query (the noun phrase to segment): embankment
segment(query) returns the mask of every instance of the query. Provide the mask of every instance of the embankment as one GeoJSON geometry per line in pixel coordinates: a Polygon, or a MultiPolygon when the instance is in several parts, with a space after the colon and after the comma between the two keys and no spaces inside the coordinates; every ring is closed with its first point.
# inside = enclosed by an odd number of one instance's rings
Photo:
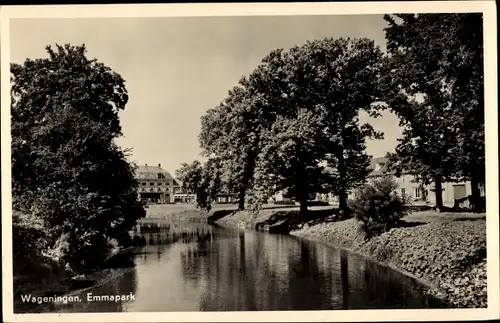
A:
{"type": "Polygon", "coordinates": [[[404,225],[366,241],[356,219],[337,221],[334,209],[326,207],[313,208],[307,215],[300,215],[297,208],[264,209],[256,216],[243,212],[218,210],[213,212],[209,219],[213,223],[224,226],[235,226],[273,232],[285,233],[320,242],[339,248],[343,248],[359,254],[391,267],[417,279],[429,287],[431,293],[453,306],[475,308],[487,306],[486,273],[486,226],[485,215],[471,215],[473,214],[417,212],[404,219],[404,225]]]}

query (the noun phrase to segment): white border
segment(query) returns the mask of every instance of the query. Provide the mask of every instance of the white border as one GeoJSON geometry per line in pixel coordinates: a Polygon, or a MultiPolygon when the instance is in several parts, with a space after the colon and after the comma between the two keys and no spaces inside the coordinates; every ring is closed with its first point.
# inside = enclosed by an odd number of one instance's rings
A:
{"type": "Polygon", "coordinates": [[[284,321],[296,322],[301,321],[384,321],[417,320],[421,321],[493,319],[499,317],[499,224],[498,201],[498,145],[497,110],[496,9],[494,1],[425,1],[419,2],[312,3],[190,4],[93,5],[41,6],[10,6],[1,8],[1,93],[2,201],[2,252],[3,306],[4,320],[8,322],[187,322],[204,321],[208,322],[255,321],[271,322],[284,321]],[[325,15],[411,13],[413,12],[426,13],[451,12],[483,12],[484,21],[486,130],[487,192],[488,309],[401,310],[315,311],[271,312],[162,312],[116,313],[54,314],[13,314],[12,279],[11,185],[10,132],[10,84],[9,65],[10,59],[9,18],[79,18],[102,17],[167,17],[198,16],[303,15],[325,15]]]}

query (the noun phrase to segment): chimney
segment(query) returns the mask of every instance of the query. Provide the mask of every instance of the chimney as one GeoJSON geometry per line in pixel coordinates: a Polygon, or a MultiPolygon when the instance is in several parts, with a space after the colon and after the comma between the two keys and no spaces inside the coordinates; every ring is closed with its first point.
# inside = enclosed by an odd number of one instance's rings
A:
{"type": "Polygon", "coordinates": [[[148,166],[146,162],[145,164],[146,168],[148,166]]]}
{"type": "Polygon", "coordinates": [[[161,168],[161,164],[159,162],[158,167],[161,168]]]}

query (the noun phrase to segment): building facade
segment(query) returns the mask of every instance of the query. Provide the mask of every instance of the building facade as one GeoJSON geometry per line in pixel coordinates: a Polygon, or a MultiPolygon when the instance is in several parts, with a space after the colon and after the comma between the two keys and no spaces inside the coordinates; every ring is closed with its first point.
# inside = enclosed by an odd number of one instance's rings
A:
{"type": "Polygon", "coordinates": [[[139,182],[138,197],[141,200],[152,203],[174,203],[174,193],[180,186],[178,182],[173,178],[169,172],[161,168],[161,163],[156,166],[149,166],[146,164],[139,166],[136,170],[136,178],[139,182]]]}
{"type": "MultiPolygon", "coordinates": [[[[427,205],[432,206],[436,206],[436,197],[434,184],[426,185],[419,183],[413,175],[402,173],[399,177],[392,174],[388,171],[388,160],[383,156],[378,158],[372,158],[369,167],[371,172],[368,176],[368,183],[372,182],[376,179],[386,176],[390,176],[394,179],[398,186],[397,193],[403,196],[408,197],[412,205],[419,206],[427,205]]],[[[442,183],[442,193],[443,205],[447,207],[453,207],[456,200],[464,199],[471,195],[472,190],[470,181],[462,182],[446,182],[442,183]]],[[[318,199],[334,204],[338,204],[338,197],[331,193],[326,194],[318,194],[318,199]]],[[[351,192],[348,197],[351,200],[354,196],[354,192],[351,192]]],[[[484,197],[484,189],[480,192],[484,197]]]]}
{"type": "MultiPolygon", "coordinates": [[[[398,177],[391,174],[388,170],[387,163],[388,161],[386,157],[372,158],[370,167],[372,171],[368,177],[368,181],[372,181],[383,176],[392,176],[397,184],[398,185],[397,192],[401,195],[409,198],[413,205],[428,205],[432,206],[436,205],[436,200],[435,187],[433,183],[429,185],[424,185],[416,180],[415,176],[405,173],[402,174],[398,177]]],[[[468,197],[472,194],[472,190],[470,181],[463,181],[461,182],[443,182],[441,191],[443,203],[443,206],[450,207],[454,206],[456,200],[461,200],[468,197]]],[[[484,196],[484,190],[480,193],[484,196]]]]}

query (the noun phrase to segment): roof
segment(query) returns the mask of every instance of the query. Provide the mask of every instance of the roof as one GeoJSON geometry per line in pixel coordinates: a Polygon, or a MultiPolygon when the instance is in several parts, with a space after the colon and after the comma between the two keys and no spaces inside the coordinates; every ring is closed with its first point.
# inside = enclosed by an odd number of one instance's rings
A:
{"type": "Polygon", "coordinates": [[[158,166],[157,166],[140,165],[136,170],[137,177],[141,179],[158,179],[158,174],[163,174],[166,180],[174,180],[174,179],[170,173],[162,168],[158,166]]]}
{"type": "Polygon", "coordinates": [[[388,173],[388,158],[384,157],[380,157],[376,158],[372,158],[370,161],[370,164],[368,168],[371,170],[369,176],[378,176],[383,175],[388,173]],[[377,166],[378,164],[379,168],[377,170],[377,166]]]}

